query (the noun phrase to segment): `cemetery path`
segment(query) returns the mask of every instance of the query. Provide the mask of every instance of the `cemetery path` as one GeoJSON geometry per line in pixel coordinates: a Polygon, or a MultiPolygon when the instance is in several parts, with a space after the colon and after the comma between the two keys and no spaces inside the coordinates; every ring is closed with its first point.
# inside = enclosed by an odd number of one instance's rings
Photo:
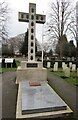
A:
{"type": "Polygon", "coordinates": [[[15,115],[16,105],[17,87],[15,83],[16,73],[17,72],[5,72],[7,73],[3,73],[2,76],[2,118],[6,118],[4,119],[9,118],[15,118],[16,116],[15,115]]]}
{"type": "Polygon", "coordinates": [[[77,107],[78,107],[77,103],[78,105],[77,100],[77,95],[78,87],[70,85],[63,79],[57,76],[56,76],[52,73],[48,71],[48,81],[49,83],[59,95],[60,97],[61,95],[61,97],[70,107],[73,111],[75,116],[78,114],[77,107]]]}

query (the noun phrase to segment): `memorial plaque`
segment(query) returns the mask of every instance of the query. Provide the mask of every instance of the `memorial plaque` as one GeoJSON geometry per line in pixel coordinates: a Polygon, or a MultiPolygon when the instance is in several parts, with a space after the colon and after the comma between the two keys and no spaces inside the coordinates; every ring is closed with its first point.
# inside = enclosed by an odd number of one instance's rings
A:
{"type": "Polygon", "coordinates": [[[33,68],[31,67],[35,68],[33,67],[38,67],[38,64],[36,63],[27,63],[27,67],[33,68]]]}

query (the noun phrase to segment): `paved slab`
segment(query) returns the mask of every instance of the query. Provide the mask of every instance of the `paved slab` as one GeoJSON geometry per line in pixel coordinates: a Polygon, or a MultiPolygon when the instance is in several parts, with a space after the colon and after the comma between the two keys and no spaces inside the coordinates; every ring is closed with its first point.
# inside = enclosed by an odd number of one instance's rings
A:
{"type": "Polygon", "coordinates": [[[67,106],[63,100],[57,95],[53,89],[51,89],[51,87],[47,84],[48,83],[44,81],[40,81],[41,86],[31,86],[29,85],[29,81],[23,81],[22,84],[22,114],[33,113],[45,112],[49,111],[47,112],[51,111],[66,110],[67,108],[67,106]]]}

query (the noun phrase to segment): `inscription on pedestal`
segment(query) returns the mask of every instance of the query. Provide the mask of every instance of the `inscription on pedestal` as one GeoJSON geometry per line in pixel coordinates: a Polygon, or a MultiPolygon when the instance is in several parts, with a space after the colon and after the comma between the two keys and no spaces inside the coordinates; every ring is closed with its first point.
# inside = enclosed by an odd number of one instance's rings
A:
{"type": "Polygon", "coordinates": [[[34,67],[32,68],[36,67],[37,69],[38,65],[37,63],[27,63],[27,67],[30,68],[31,68],[34,67]]]}

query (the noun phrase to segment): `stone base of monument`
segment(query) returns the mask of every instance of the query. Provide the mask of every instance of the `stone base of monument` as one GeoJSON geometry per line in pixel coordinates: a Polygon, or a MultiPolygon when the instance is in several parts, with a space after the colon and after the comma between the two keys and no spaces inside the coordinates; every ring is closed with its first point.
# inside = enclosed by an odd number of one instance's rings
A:
{"type": "Polygon", "coordinates": [[[20,81],[27,79],[25,80],[45,80],[46,82],[47,78],[47,70],[48,69],[44,68],[43,69],[42,62],[39,62],[35,61],[37,62],[32,62],[22,61],[21,64],[22,65],[17,68],[17,77],[16,81],[17,85],[20,81]]]}
{"type": "MultiPolygon", "coordinates": [[[[38,86],[33,86],[35,85],[31,86],[29,81],[25,80],[19,83],[18,97],[17,102],[16,118],[18,119],[25,118],[29,119],[36,118],[50,118],[65,117],[73,113],[73,112],[68,106],[57,94],[47,83],[46,81],[39,81],[40,85],[38,86]]],[[[30,81],[32,82],[33,82],[35,81],[30,81]]]]}

